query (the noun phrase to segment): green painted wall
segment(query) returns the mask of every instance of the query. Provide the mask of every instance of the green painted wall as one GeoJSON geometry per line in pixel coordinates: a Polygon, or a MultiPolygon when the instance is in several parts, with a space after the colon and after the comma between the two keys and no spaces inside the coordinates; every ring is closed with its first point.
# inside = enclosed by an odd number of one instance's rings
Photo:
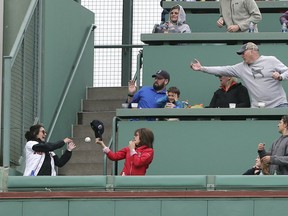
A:
{"type": "MultiPolygon", "coordinates": [[[[193,71],[190,67],[191,60],[198,59],[204,66],[213,66],[232,65],[241,62],[242,60],[241,56],[237,55],[236,51],[240,49],[241,45],[211,44],[185,44],[181,45],[169,45],[159,46],[144,46],[143,53],[144,64],[143,69],[144,73],[143,81],[143,85],[152,85],[153,81],[152,75],[159,69],[165,69],[171,74],[171,80],[169,86],[177,86],[181,92],[180,98],[184,100],[188,99],[190,104],[198,104],[202,103],[206,106],[209,104],[214,92],[218,89],[220,83],[218,78],[212,75],[205,74],[201,72],[193,71]]],[[[288,65],[287,52],[287,44],[266,44],[262,43],[259,48],[262,55],[274,55],[285,64],[288,65]]],[[[288,93],[288,82],[284,81],[283,86],[288,93]]]]}
{"type": "MultiPolygon", "coordinates": [[[[226,28],[218,28],[216,24],[216,22],[219,18],[219,13],[203,14],[193,14],[187,13],[186,15],[187,23],[190,27],[192,32],[226,32],[226,28]]],[[[262,19],[260,23],[259,21],[258,28],[259,32],[281,32],[281,25],[279,21],[280,13],[262,13],[262,19]]]]}
{"type": "MultiPolygon", "coordinates": [[[[268,120],[226,121],[216,120],[212,121],[206,120],[196,120],[194,121],[157,121],[153,122],[145,121],[120,121],[118,125],[119,133],[119,149],[128,145],[128,143],[133,137],[134,132],[137,128],[146,127],[150,128],[154,132],[155,138],[154,146],[155,154],[153,162],[149,168],[147,174],[150,175],[240,175],[253,165],[254,165],[257,154],[257,147],[258,143],[263,142],[269,147],[273,140],[277,139],[279,135],[277,128],[278,120],[268,120]]],[[[123,161],[118,163],[118,175],[123,167],[123,161]]]]}
{"type": "Polygon", "coordinates": [[[77,216],[81,215],[86,216],[98,215],[105,216],[122,216],[133,215],[144,216],[148,215],[159,216],[185,216],[189,215],[206,216],[263,216],[282,216],[287,214],[286,206],[288,199],[284,198],[230,198],[213,199],[205,198],[151,198],[139,199],[135,198],[131,199],[124,198],[122,199],[59,199],[37,200],[33,199],[29,200],[1,200],[0,205],[1,213],[2,215],[25,216],[39,216],[39,212],[44,216],[77,216]]]}
{"type": "Polygon", "coordinates": [[[5,43],[3,45],[3,55],[9,55],[10,52],[17,36],[18,32],[23,20],[28,8],[31,1],[31,0],[8,0],[4,1],[4,24],[3,35],[5,43]]]}
{"type": "MultiPolygon", "coordinates": [[[[77,58],[85,40],[90,27],[94,22],[94,14],[90,11],[74,1],[68,0],[43,0],[43,64],[42,88],[43,92],[42,99],[42,121],[47,128],[53,120],[53,116],[56,110],[62,94],[65,90],[65,84],[76,63],[77,58]]],[[[93,32],[89,39],[81,61],[64,104],[55,128],[51,137],[51,142],[71,135],[71,125],[76,123],[76,113],[80,111],[81,99],[85,99],[87,86],[92,86],[93,81],[94,43],[93,32]]]]}

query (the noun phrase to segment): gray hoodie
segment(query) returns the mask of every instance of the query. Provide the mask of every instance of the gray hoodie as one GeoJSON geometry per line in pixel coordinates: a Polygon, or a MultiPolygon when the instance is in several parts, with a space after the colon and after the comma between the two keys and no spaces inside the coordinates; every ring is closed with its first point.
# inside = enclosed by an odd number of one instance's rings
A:
{"type": "Polygon", "coordinates": [[[164,25],[166,25],[168,29],[168,33],[191,33],[191,31],[189,25],[185,23],[186,21],[186,14],[182,6],[180,5],[178,5],[180,9],[178,19],[176,23],[171,22],[170,17],[170,13],[169,16],[169,21],[164,23],[164,25]]]}
{"type": "Polygon", "coordinates": [[[274,142],[272,144],[271,148],[269,152],[271,156],[270,173],[270,175],[273,175],[275,172],[279,175],[288,175],[288,136],[283,136],[283,135],[274,142]]]}

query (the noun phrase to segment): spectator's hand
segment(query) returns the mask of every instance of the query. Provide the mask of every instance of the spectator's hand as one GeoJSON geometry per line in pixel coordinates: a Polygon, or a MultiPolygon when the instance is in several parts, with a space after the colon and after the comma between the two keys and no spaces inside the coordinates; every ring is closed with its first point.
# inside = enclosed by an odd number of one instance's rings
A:
{"type": "Polygon", "coordinates": [[[74,142],[73,141],[73,140],[69,138],[65,138],[63,141],[66,143],[74,142]]]}
{"type": "Polygon", "coordinates": [[[136,146],[134,141],[129,141],[129,145],[128,146],[130,150],[136,149],[135,148],[136,146]]]}
{"type": "Polygon", "coordinates": [[[134,95],[134,94],[136,91],[137,90],[136,85],[134,80],[130,80],[128,83],[128,90],[129,94],[134,95]]]}
{"type": "Polygon", "coordinates": [[[193,70],[197,71],[201,71],[202,67],[202,66],[198,60],[196,58],[195,60],[191,62],[190,66],[193,70]]]}
{"type": "Polygon", "coordinates": [[[106,146],[102,140],[100,139],[102,138],[96,138],[95,141],[95,143],[103,147],[104,149],[106,146]]]}
{"type": "Polygon", "coordinates": [[[272,73],[272,78],[276,80],[280,80],[278,81],[282,80],[281,74],[280,73],[275,71],[275,72],[272,73]]]}
{"type": "Polygon", "coordinates": [[[237,25],[230,25],[227,29],[228,32],[235,32],[239,31],[240,27],[237,25]]]}
{"type": "Polygon", "coordinates": [[[259,143],[258,146],[258,151],[263,151],[265,148],[265,144],[263,143],[259,143]]]}
{"type": "Polygon", "coordinates": [[[217,21],[217,25],[220,29],[221,28],[224,26],[224,20],[221,16],[217,21]]]}
{"type": "Polygon", "coordinates": [[[168,108],[174,108],[175,106],[175,104],[169,102],[167,103],[166,103],[165,107],[168,108]]]}
{"type": "Polygon", "coordinates": [[[95,141],[95,143],[101,145],[103,143],[104,143],[100,138],[96,138],[95,141]]]}
{"type": "Polygon", "coordinates": [[[266,156],[262,158],[261,161],[266,164],[269,164],[271,160],[271,157],[270,156],[266,156]]]}
{"type": "Polygon", "coordinates": [[[76,145],[73,143],[75,142],[70,142],[68,143],[67,144],[67,150],[70,151],[74,151],[72,150],[76,148],[76,145]]]}

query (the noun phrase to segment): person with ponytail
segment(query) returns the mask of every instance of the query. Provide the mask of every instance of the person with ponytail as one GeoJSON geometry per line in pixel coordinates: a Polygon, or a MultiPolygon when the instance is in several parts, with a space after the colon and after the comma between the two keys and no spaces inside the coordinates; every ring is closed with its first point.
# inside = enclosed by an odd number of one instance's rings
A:
{"type": "Polygon", "coordinates": [[[25,167],[24,176],[56,176],[55,166],[61,167],[65,165],[71,158],[73,150],[76,146],[71,138],[66,138],[57,142],[53,143],[47,142],[45,141],[47,134],[45,130],[44,126],[40,125],[41,124],[37,124],[30,127],[29,131],[26,132],[25,135],[27,142],[25,146],[25,156],[26,162],[25,167]],[[67,149],[64,153],[60,158],[52,151],[62,148],[65,145],[67,145],[67,149]]]}

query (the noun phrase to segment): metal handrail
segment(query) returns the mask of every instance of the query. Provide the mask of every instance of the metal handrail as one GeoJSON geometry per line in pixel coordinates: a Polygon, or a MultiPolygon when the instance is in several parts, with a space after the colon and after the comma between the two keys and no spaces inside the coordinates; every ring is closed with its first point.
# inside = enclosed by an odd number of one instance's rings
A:
{"type": "Polygon", "coordinates": [[[64,104],[64,102],[70,89],[71,85],[77,70],[81,60],[88,41],[91,34],[94,30],[96,27],[93,23],[90,27],[83,45],[78,57],[74,68],[68,80],[68,82],[64,88],[65,92],[64,90],[63,94],[62,94],[60,103],[59,103],[55,113],[54,112],[53,120],[50,126],[48,127],[50,132],[48,135],[47,140],[49,141],[50,138],[52,134],[61,111],[64,104]]]}
{"type": "Polygon", "coordinates": [[[139,90],[141,78],[140,75],[140,71],[142,67],[143,61],[142,62],[143,54],[143,50],[139,50],[139,52],[137,56],[137,66],[135,75],[133,79],[135,82],[135,80],[137,81],[137,85],[136,85],[138,90],[139,90]]]}
{"type": "MultiPolygon", "coordinates": [[[[117,125],[118,118],[116,117],[114,117],[112,121],[112,135],[109,143],[108,148],[114,148],[112,149],[115,153],[116,148],[115,143],[116,139],[117,125]]],[[[103,159],[104,163],[103,168],[103,174],[106,175],[107,175],[107,156],[108,155],[104,154],[104,158],[103,159]]],[[[115,162],[114,167],[114,172],[111,172],[115,174],[117,169],[117,162],[115,162]]]]}
{"type": "Polygon", "coordinates": [[[13,57],[12,58],[11,60],[11,64],[12,66],[16,58],[16,53],[17,55],[18,51],[21,47],[20,45],[22,44],[21,42],[23,41],[26,30],[27,29],[31,19],[32,19],[34,13],[33,13],[38,4],[39,0],[32,0],[29,6],[26,14],[24,18],[21,26],[18,33],[13,46],[10,52],[9,56],[13,57]]]}
{"type": "MultiPolygon", "coordinates": [[[[143,63],[142,59],[143,57],[143,50],[140,50],[138,55],[137,56],[137,65],[136,72],[133,78],[134,82],[136,79],[137,83],[137,88],[139,88],[140,84],[140,71],[142,67],[143,63]]],[[[114,117],[113,119],[112,126],[112,136],[109,143],[108,147],[110,148],[112,147],[114,152],[116,151],[116,147],[115,142],[116,144],[117,123],[119,119],[118,117],[114,117]]],[[[107,156],[105,153],[103,159],[104,163],[103,168],[103,174],[106,175],[107,175],[107,156]]],[[[118,166],[118,162],[116,161],[115,160],[112,173],[115,175],[117,175],[118,166]]]]}
{"type": "Polygon", "coordinates": [[[94,48],[143,48],[144,46],[148,46],[146,45],[136,45],[128,44],[124,44],[122,45],[94,45],[94,48]]]}

